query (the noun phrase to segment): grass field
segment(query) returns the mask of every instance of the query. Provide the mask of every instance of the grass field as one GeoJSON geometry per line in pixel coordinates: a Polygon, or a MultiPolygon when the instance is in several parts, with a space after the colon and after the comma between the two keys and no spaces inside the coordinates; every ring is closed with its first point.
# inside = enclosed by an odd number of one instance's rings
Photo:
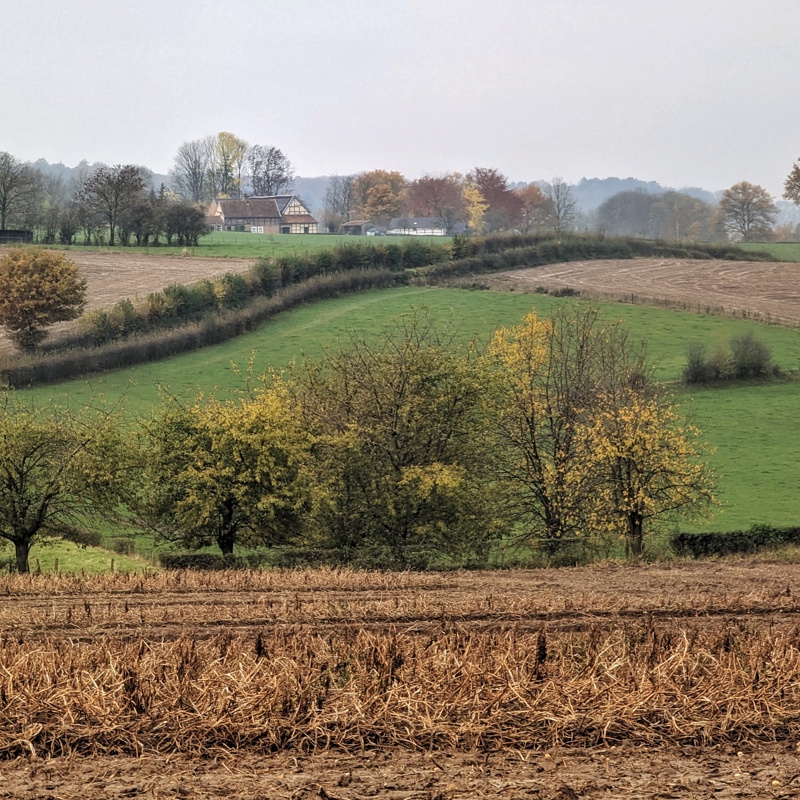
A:
{"type": "MultiPolygon", "coordinates": [[[[244,386],[244,380],[235,374],[232,362],[245,370],[252,353],[256,375],[270,367],[285,368],[304,354],[318,358],[325,347],[346,344],[352,331],[367,336],[377,336],[390,320],[414,309],[427,309],[441,320],[451,320],[466,338],[475,336],[485,341],[498,325],[515,325],[532,306],[545,315],[558,306],[573,301],[545,296],[413,287],[351,296],[304,307],[281,317],[252,334],[202,351],[81,381],[31,390],[38,401],[53,398],[84,404],[101,395],[109,402],[124,401],[131,415],[146,414],[158,398],[160,387],[187,399],[199,392],[220,394],[244,386]]],[[[720,474],[720,498],[724,508],[706,527],[713,530],[744,529],[757,522],[778,525],[796,524],[800,516],[800,499],[796,453],[800,452],[800,426],[793,424],[800,404],[800,381],[781,384],[686,391],[676,385],[676,393],[716,451],[712,460],[720,474]]],[[[704,340],[712,350],[716,343],[751,330],[771,347],[777,363],[786,370],[795,370],[800,362],[800,334],[798,330],[712,316],[618,304],[599,305],[607,319],[622,319],[635,339],[646,339],[661,381],[678,381],[690,342],[704,340]]]]}
{"type": "Polygon", "coordinates": [[[794,242],[786,242],[750,243],[738,242],[737,246],[748,251],[757,251],[768,252],[775,258],[780,261],[800,261],[800,243],[794,242]]]}
{"type": "MultiPolygon", "coordinates": [[[[217,346],[162,361],[30,391],[36,398],[69,398],[81,403],[100,393],[113,403],[124,396],[130,409],[143,412],[157,399],[159,385],[184,398],[200,393],[222,392],[243,386],[243,381],[234,374],[232,362],[244,369],[253,353],[256,375],[271,367],[282,369],[304,356],[319,357],[326,347],[346,346],[352,333],[369,338],[378,336],[393,321],[413,311],[433,314],[438,321],[456,326],[465,339],[473,337],[485,342],[499,325],[514,325],[533,308],[544,315],[576,301],[545,295],[470,291],[421,287],[407,287],[393,290],[363,293],[305,306],[281,316],[252,333],[217,346]]],[[[679,380],[689,344],[698,341],[705,342],[709,350],[732,337],[751,331],[771,348],[775,360],[785,371],[800,368],[800,330],[726,318],[632,305],[606,303],[597,305],[605,319],[623,321],[635,341],[645,341],[660,381],[671,382],[679,380]]]]}
{"type": "MultiPolygon", "coordinates": [[[[408,237],[352,237],[343,235],[321,234],[262,235],[242,232],[223,232],[215,231],[199,240],[198,246],[186,248],[188,255],[197,257],[242,258],[252,259],[313,252],[355,242],[370,245],[393,243],[401,244],[409,239],[446,246],[450,241],[449,237],[430,236],[408,237]]],[[[181,257],[184,247],[120,247],[113,248],[113,252],[181,257]]],[[[111,251],[112,248],[76,245],[62,249],[96,251],[111,251]]]]}

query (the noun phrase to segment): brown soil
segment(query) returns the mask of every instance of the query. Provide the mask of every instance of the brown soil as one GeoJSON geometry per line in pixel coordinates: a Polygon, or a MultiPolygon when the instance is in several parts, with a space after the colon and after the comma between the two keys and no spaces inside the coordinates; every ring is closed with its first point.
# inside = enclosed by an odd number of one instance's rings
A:
{"type": "Polygon", "coordinates": [[[481,280],[496,289],[532,291],[539,286],[552,290],[573,288],[583,296],[597,299],[652,304],[703,312],[748,317],[779,324],[800,325],[800,264],[785,262],[744,262],[649,258],[645,259],[581,261],[549,265],[482,276],[481,280]]]}
{"type": "MultiPolygon", "coordinates": [[[[0,605],[0,633],[13,638],[82,641],[142,636],[156,643],[180,635],[204,636],[223,631],[252,637],[260,629],[312,627],[318,631],[371,626],[430,636],[447,623],[479,630],[489,627],[529,629],[546,619],[549,630],[581,630],[589,626],[613,627],[654,616],[679,626],[747,625],[800,630],[800,565],[751,560],[632,567],[600,566],[579,569],[414,575],[276,573],[137,577],[113,576],[103,584],[77,578],[50,584],[43,578],[9,577],[4,586],[8,601],[0,605]]],[[[0,798],[84,798],[265,798],[353,800],[376,797],[415,800],[457,800],[461,798],[536,798],[554,800],[581,798],[785,798],[800,796],[800,729],[794,728],[781,741],[699,747],[617,745],[585,749],[505,750],[492,752],[385,750],[305,754],[295,751],[272,754],[224,750],[203,758],[145,752],[139,758],[98,756],[0,761],[0,798]]]]}
{"type": "Polygon", "coordinates": [[[146,755],[138,759],[100,757],[29,762],[23,759],[0,765],[0,797],[21,800],[82,800],[240,798],[248,800],[360,800],[364,798],[386,798],[390,800],[476,800],[480,798],[571,800],[579,798],[674,799],[793,798],[800,796],[800,752],[779,744],[741,750],[688,748],[645,751],[627,747],[584,750],[553,750],[546,752],[450,753],[426,753],[394,751],[256,756],[251,754],[223,753],[211,760],[146,755]]]}

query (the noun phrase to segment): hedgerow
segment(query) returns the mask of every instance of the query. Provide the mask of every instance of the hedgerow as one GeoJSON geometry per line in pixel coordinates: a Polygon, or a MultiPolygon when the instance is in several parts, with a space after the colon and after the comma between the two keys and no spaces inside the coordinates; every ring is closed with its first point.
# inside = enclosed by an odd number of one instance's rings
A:
{"type": "Polygon", "coordinates": [[[729,245],[693,245],[686,247],[655,241],[588,236],[558,239],[525,234],[500,234],[484,237],[454,236],[449,245],[429,243],[410,238],[402,242],[371,245],[359,242],[346,242],[334,249],[258,260],[247,274],[229,273],[191,285],[174,284],[152,294],[137,308],[129,298],[119,301],[110,311],[98,310],[84,316],[78,330],[47,343],[35,354],[17,355],[0,365],[0,382],[13,387],[61,381],[78,375],[145,363],[220,342],[250,331],[276,314],[303,303],[366,289],[384,288],[413,281],[436,284],[458,276],[487,273],[573,260],[651,257],[717,258],[757,260],[773,260],[769,253],[746,252],[729,245]]]}

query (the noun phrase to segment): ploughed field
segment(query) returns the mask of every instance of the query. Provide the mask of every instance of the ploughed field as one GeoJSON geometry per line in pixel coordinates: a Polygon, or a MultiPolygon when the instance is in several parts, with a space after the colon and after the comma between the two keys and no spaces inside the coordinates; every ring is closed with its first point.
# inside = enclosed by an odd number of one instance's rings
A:
{"type": "MultiPolygon", "coordinates": [[[[111,251],[87,251],[75,250],[66,253],[67,257],[79,266],[81,274],[87,281],[87,310],[110,309],[119,301],[128,298],[135,302],[137,298],[143,300],[149,295],[173,284],[191,284],[229,272],[245,272],[254,264],[253,260],[228,258],[208,258],[176,255],[152,255],[111,251]]],[[[4,332],[0,330],[0,350],[9,352],[13,349],[4,332]]],[[[49,329],[54,333],[74,327],[77,322],[55,324],[49,329]]]]}
{"type": "Polygon", "coordinates": [[[581,295],[595,299],[663,305],[694,311],[750,318],[762,321],[794,326],[800,325],[800,262],[745,262],[735,261],[645,258],[637,259],[577,261],[498,273],[481,279],[494,288],[532,291],[539,286],[552,290],[570,288],[579,291],[581,295]]]}
{"type": "Polygon", "coordinates": [[[71,797],[420,798],[797,797],[800,786],[800,566],[752,560],[650,566],[458,573],[363,573],[333,570],[82,576],[3,576],[0,582],[0,797],[71,797]]]}

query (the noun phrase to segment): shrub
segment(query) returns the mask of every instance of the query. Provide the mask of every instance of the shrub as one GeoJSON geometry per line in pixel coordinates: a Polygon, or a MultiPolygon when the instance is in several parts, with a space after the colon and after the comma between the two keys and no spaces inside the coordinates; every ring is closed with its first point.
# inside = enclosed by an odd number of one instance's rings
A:
{"type": "Polygon", "coordinates": [[[101,534],[95,530],[81,528],[77,528],[63,534],[63,538],[76,544],[82,547],[101,547],[103,543],[101,534]]]}
{"type": "Polygon", "coordinates": [[[683,370],[682,376],[684,383],[689,385],[704,384],[713,380],[711,363],[706,356],[706,349],[704,344],[696,342],[690,345],[688,352],[687,362],[683,370]]]}
{"type": "Polygon", "coordinates": [[[229,272],[220,277],[213,285],[215,295],[221,307],[228,308],[241,308],[246,302],[248,297],[249,289],[247,282],[241,274],[229,272]]]}
{"type": "Polygon", "coordinates": [[[109,316],[109,320],[113,329],[118,330],[120,336],[127,336],[137,332],[142,329],[144,322],[142,315],[135,308],[131,300],[126,298],[118,302],[113,308],[109,316]]]}
{"type": "Polygon", "coordinates": [[[788,544],[800,544],[800,527],[777,528],[767,525],[756,525],[745,531],[736,531],[720,533],[677,533],[670,538],[670,546],[677,556],[700,558],[716,557],[734,554],[747,554],[788,544]]]}
{"type": "Polygon", "coordinates": [[[761,378],[780,373],[778,367],[772,364],[771,352],[768,346],[757,339],[751,331],[731,339],[727,347],[720,342],[710,357],[705,356],[705,346],[701,343],[694,343],[689,347],[687,362],[682,373],[683,381],[688,385],[705,384],[734,378],[741,379],[761,378]]]}
{"type": "Polygon", "coordinates": [[[120,555],[132,555],[135,551],[135,539],[132,537],[116,537],[110,540],[111,549],[116,553],[120,555]]]}
{"type": "Polygon", "coordinates": [[[262,293],[269,297],[273,295],[281,286],[280,277],[280,272],[269,258],[260,258],[252,268],[252,272],[255,283],[262,293]]]}
{"type": "Polygon", "coordinates": [[[752,332],[748,332],[740,336],[731,339],[730,343],[733,371],[734,375],[739,378],[751,378],[764,377],[770,373],[772,356],[770,349],[766,344],[756,339],[752,332]]]}
{"type": "Polygon", "coordinates": [[[234,569],[256,569],[269,563],[268,555],[261,553],[254,553],[246,556],[226,555],[214,553],[181,552],[183,553],[161,553],[159,557],[160,566],[168,570],[181,570],[216,571],[234,569]]]}
{"type": "Polygon", "coordinates": [[[224,555],[216,553],[160,553],[159,558],[160,565],[165,569],[172,570],[186,569],[208,571],[214,571],[237,568],[237,558],[232,555],[224,555]]]}

